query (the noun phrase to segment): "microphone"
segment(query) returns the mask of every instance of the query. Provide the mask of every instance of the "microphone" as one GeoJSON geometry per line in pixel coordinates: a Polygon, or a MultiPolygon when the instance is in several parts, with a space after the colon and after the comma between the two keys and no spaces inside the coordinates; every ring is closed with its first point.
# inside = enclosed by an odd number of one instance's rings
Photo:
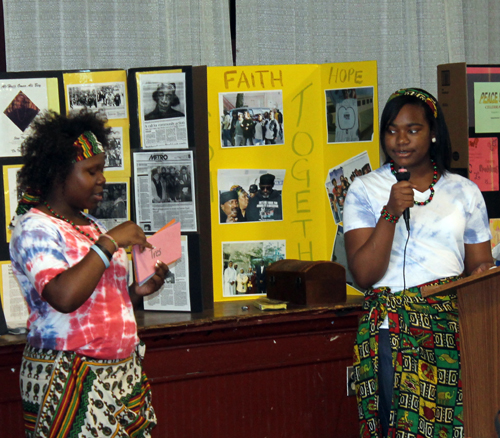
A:
{"type": "MultiPolygon", "coordinates": [[[[398,182],[401,181],[408,181],[410,178],[410,172],[406,170],[408,169],[403,168],[399,168],[397,173],[396,174],[396,178],[398,182]]],[[[410,213],[409,208],[408,208],[404,210],[403,215],[404,220],[406,225],[407,231],[410,231],[410,213]]]]}

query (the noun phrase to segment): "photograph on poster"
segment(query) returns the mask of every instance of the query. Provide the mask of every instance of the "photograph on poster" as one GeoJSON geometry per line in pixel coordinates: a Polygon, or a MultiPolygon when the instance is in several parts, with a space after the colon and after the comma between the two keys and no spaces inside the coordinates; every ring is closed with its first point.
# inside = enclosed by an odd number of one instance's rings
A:
{"type": "Polygon", "coordinates": [[[260,241],[223,242],[222,247],[223,297],[229,297],[243,295],[259,295],[266,294],[266,270],[269,265],[275,262],[286,258],[286,240],[267,240],[260,241]]]}
{"type": "Polygon", "coordinates": [[[89,214],[97,218],[107,229],[111,229],[116,226],[129,220],[128,198],[127,194],[129,193],[127,182],[106,182],[103,188],[103,199],[98,204],[95,209],[89,210],[89,214]]]}
{"type": "Polygon", "coordinates": [[[67,105],[70,110],[80,110],[85,108],[94,111],[100,110],[105,112],[108,119],[116,119],[127,118],[127,105],[125,91],[125,82],[112,82],[110,83],[88,83],[67,85],[67,105]]]}
{"type": "Polygon", "coordinates": [[[264,91],[239,93],[219,93],[219,109],[221,124],[221,147],[227,147],[259,146],[266,145],[279,145],[284,144],[283,99],[281,90],[264,91]]]}
{"type": "Polygon", "coordinates": [[[152,189],[152,203],[179,202],[192,202],[192,185],[190,165],[176,165],[164,166],[164,165],[151,168],[151,180],[154,186],[152,189]]]}
{"type": "Polygon", "coordinates": [[[122,170],[124,169],[124,163],[123,140],[123,127],[113,127],[111,131],[109,142],[109,146],[106,150],[105,161],[105,169],[109,171],[122,170]]]}
{"type": "Polygon", "coordinates": [[[173,218],[181,222],[182,231],[193,231],[197,230],[194,180],[193,173],[193,156],[192,151],[171,151],[167,153],[137,152],[133,153],[135,185],[135,208],[137,221],[145,232],[156,232],[173,218]]]}
{"type": "Polygon", "coordinates": [[[138,73],[140,107],[142,144],[142,148],[188,148],[186,112],[186,84],[185,73],[176,73],[162,72],[160,73],[138,73]]]}
{"type": "Polygon", "coordinates": [[[338,224],[343,222],[343,214],[344,202],[350,185],[354,180],[357,177],[371,172],[371,165],[366,151],[348,160],[336,167],[329,170],[326,180],[325,185],[335,223],[338,224]]]}
{"type": "Polygon", "coordinates": [[[364,290],[357,285],[354,281],[352,274],[348,268],[344,237],[343,226],[339,225],[337,228],[332,254],[331,261],[335,262],[341,265],[345,268],[346,272],[346,283],[348,284],[357,290],[363,292],[364,290]]]}
{"type": "Polygon", "coordinates": [[[374,116],[373,106],[374,98],[374,92],[373,87],[358,87],[360,88],[338,89],[325,90],[326,114],[328,143],[338,143],[355,142],[372,141],[373,136],[374,116]]]}
{"type": "Polygon", "coordinates": [[[0,125],[0,130],[2,133],[2,141],[0,145],[0,156],[21,156],[20,147],[25,138],[29,135],[30,131],[29,126],[36,116],[41,112],[49,109],[47,78],[18,78],[16,79],[2,79],[0,82],[0,106],[1,110],[0,125]]]}
{"type": "Polygon", "coordinates": [[[282,169],[219,169],[218,174],[219,216],[221,224],[230,223],[242,223],[260,221],[283,221],[282,193],[286,170],[282,169]]]}

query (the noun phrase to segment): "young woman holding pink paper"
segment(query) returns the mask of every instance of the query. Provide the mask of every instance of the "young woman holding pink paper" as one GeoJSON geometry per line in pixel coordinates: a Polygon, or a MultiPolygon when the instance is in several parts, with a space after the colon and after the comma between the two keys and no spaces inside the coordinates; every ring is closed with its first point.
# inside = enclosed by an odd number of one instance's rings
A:
{"type": "Polygon", "coordinates": [[[23,357],[20,380],[25,422],[26,436],[79,436],[80,432],[105,436],[148,436],[156,423],[149,384],[142,370],[144,347],[139,341],[132,302],[159,289],[164,282],[168,267],[159,262],[153,277],[141,287],[135,284],[128,288],[128,259],[124,248],[133,245],[151,247],[140,227],[129,221],[108,231],[95,218],[82,211],[95,208],[103,196],[105,150],[110,132],[103,117],[87,112],[64,116],[50,112],[35,120],[32,135],[23,143],[22,152],[25,163],[18,176],[23,196],[17,209],[10,249],[13,270],[18,279],[30,311],[27,343],[23,357]]]}

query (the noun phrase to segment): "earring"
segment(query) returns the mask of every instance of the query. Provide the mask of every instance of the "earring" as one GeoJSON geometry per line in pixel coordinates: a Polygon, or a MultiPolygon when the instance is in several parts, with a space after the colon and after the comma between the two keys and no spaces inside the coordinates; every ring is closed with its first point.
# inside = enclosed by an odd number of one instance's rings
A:
{"type": "Polygon", "coordinates": [[[436,139],[434,136],[431,141],[433,142],[431,143],[436,143],[436,139]]]}

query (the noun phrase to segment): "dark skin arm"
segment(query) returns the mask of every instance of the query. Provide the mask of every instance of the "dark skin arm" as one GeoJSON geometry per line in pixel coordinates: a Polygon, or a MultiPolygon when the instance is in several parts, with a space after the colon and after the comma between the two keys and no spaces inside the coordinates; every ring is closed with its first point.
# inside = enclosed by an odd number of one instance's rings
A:
{"type": "MultiPolygon", "coordinates": [[[[79,262],[54,278],[43,288],[42,297],[55,309],[62,313],[70,313],[76,310],[87,301],[94,291],[106,268],[98,254],[91,249],[88,254],[79,262]]],[[[125,248],[131,245],[140,245],[141,249],[153,247],[147,241],[144,232],[135,223],[128,221],[114,228],[107,233],[115,240],[120,248],[125,248]]],[[[155,274],[147,283],[140,287],[134,283],[130,288],[132,302],[136,304],[140,297],[153,293],[160,288],[164,281],[168,266],[160,262],[156,267],[155,274]]],[[[101,236],[97,242],[102,245],[112,254],[117,250],[109,238],[101,236]]]]}
{"type": "MultiPolygon", "coordinates": [[[[362,288],[366,288],[370,287],[383,277],[388,267],[395,231],[396,225],[380,217],[375,228],[364,228],[352,230],[345,233],[345,244],[349,268],[357,284],[362,288]]],[[[386,208],[389,213],[395,216],[401,216],[404,210],[413,206],[413,185],[407,181],[402,181],[392,186],[389,200],[386,208]]]]}
{"type": "Polygon", "coordinates": [[[491,252],[491,246],[490,241],[480,243],[476,244],[465,244],[465,273],[468,275],[473,275],[478,274],[487,270],[494,266],[495,266],[491,252]]]}

